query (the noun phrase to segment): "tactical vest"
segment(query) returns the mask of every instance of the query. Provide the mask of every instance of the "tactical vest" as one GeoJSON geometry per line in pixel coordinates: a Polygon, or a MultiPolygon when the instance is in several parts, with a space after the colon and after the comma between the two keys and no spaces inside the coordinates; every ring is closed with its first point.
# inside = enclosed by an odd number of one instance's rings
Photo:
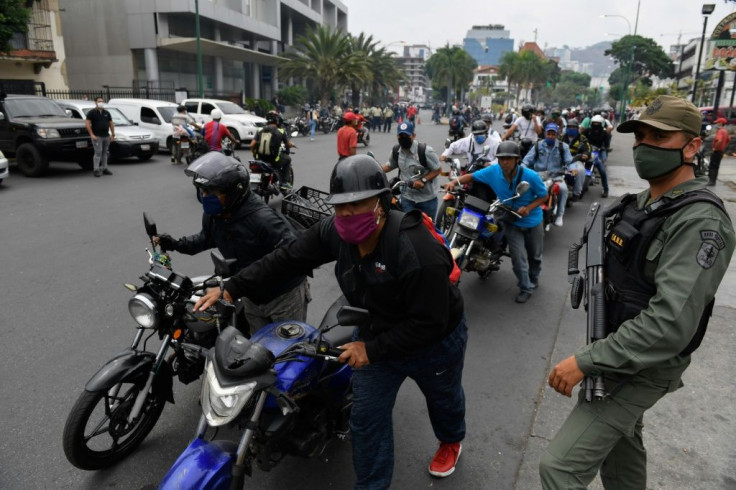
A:
{"type": "MultiPolygon", "coordinates": [[[[643,310],[647,308],[651,299],[657,293],[653,278],[653,270],[647,268],[646,256],[650,245],[656,234],[666,219],[683,206],[697,202],[710,202],[728,215],[721,200],[717,196],[706,190],[697,190],[682,194],[676,198],[662,198],[640,210],[636,206],[636,195],[626,194],[607,211],[607,216],[612,219],[607,228],[605,239],[606,245],[605,271],[606,275],[606,311],[608,332],[615,332],[622,323],[635,317],[643,310]]],[[[695,334],[688,345],[679,355],[683,356],[688,355],[698,348],[704,336],[714,303],[714,298],[704,309],[695,334]]]]}

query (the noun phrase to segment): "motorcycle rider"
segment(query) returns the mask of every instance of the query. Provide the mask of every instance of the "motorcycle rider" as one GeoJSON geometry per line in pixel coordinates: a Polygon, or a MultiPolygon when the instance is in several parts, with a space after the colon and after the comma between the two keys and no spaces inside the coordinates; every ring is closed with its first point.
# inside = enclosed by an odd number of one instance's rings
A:
{"type": "Polygon", "coordinates": [[[358,117],[351,111],[346,111],[343,117],[345,124],[337,131],[337,149],[339,160],[356,154],[358,137],[357,132],[358,117]]]}
{"type": "MultiPolygon", "coordinates": [[[[530,168],[538,172],[548,172],[552,175],[560,174],[564,174],[566,167],[573,163],[568,144],[558,140],[559,127],[553,123],[548,123],[545,127],[545,137],[543,141],[535,143],[534,147],[527,153],[522,162],[525,166],[530,168]]],[[[554,225],[559,227],[563,226],[563,220],[568,194],[568,188],[563,179],[558,182],[560,191],[555,220],[554,225]]]]}
{"type": "Polygon", "coordinates": [[[181,149],[179,144],[177,144],[183,134],[187,133],[190,139],[194,139],[194,132],[187,126],[191,126],[200,131],[201,125],[197,124],[195,119],[188,113],[186,107],[180,104],[177,108],[177,113],[172,116],[171,123],[174,128],[173,137],[175,141],[171,148],[171,160],[172,164],[179,165],[183,163],[181,160],[181,149]]]}
{"type": "Polygon", "coordinates": [[[600,115],[596,115],[591,118],[590,125],[586,131],[585,135],[591,145],[595,147],[599,148],[599,162],[594,165],[600,174],[603,191],[600,197],[607,198],[609,189],[606,168],[607,154],[606,148],[607,142],[607,132],[605,124],[605,119],[600,115]]]}
{"type": "Polygon", "coordinates": [[[289,171],[291,167],[291,158],[289,155],[289,148],[294,147],[284,129],[279,127],[280,121],[280,116],[278,112],[274,111],[269,111],[266,115],[267,125],[262,128],[260,128],[250,145],[251,152],[256,160],[261,160],[272,165],[279,180],[280,189],[284,194],[291,190],[293,184],[288,181],[289,171]]]}
{"type": "MultiPolygon", "coordinates": [[[[259,289],[284,279],[298,271],[304,273],[335,260],[335,276],[349,305],[370,310],[372,321],[370,328],[355,332],[354,341],[339,347],[344,351],[338,359],[353,367],[353,403],[350,421],[354,466],[357,477],[356,488],[384,489],[390,486],[394,463],[392,410],[400,387],[407,376],[415,381],[425,396],[432,426],[440,445],[429,467],[430,474],[443,478],[454,471],[465,434],[465,398],[462,386],[462,374],[467,337],[462,294],[448,279],[453,266],[449,251],[431,236],[421,223],[418,213],[390,213],[391,195],[386,177],[379,164],[370,156],[356,155],[339,161],[333,169],[327,203],[335,206],[335,215],[310,228],[295,241],[256,262],[225,283],[225,300],[257,293],[259,289]],[[390,226],[395,219],[401,220],[400,228],[390,226]],[[399,236],[389,236],[395,228],[399,236]],[[389,246],[400,241],[401,247],[389,246]]],[[[213,289],[194,306],[200,310],[217,301],[220,289],[213,289]]]]}
{"type": "Polygon", "coordinates": [[[218,109],[213,109],[210,113],[212,120],[206,123],[202,129],[205,140],[207,142],[210,151],[222,152],[222,139],[226,137],[235,145],[239,144],[241,142],[233,137],[226,126],[220,122],[223,115],[222,111],[218,109]]]}
{"type": "Polygon", "coordinates": [[[519,292],[514,300],[518,303],[526,303],[531,296],[532,292],[538,285],[543,253],[543,216],[541,206],[547,199],[547,190],[539,175],[535,171],[520,165],[520,148],[516,142],[507,141],[500,144],[496,155],[500,164],[486,167],[476,172],[468,174],[448,183],[446,187],[451,190],[456,186],[472,182],[488,184],[502,201],[515,195],[516,187],[522,181],[528,181],[531,187],[518,198],[505,202],[508,206],[515,210],[523,218],[506,222],[505,233],[509,246],[513,269],[518,281],[519,292]]]}
{"type": "MultiPolygon", "coordinates": [[[[238,161],[219,152],[209,152],[196,160],[184,170],[187,175],[193,177],[193,183],[203,207],[202,228],[199,233],[176,239],[165,233],[154,238],[154,243],[159,243],[166,249],[193,256],[208,249],[217,248],[225,259],[236,258],[235,270],[241,270],[277,248],[294,240],[297,234],[287,219],[251,193],[248,171],[238,161]]],[[[306,275],[302,273],[290,277],[285,280],[264,285],[244,300],[244,311],[252,334],[268,323],[289,320],[306,321],[307,304],[311,299],[306,275]]]]}
{"type": "Polygon", "coordinates": [[[384,172],[390,172],[398,167],[400,180],[411,181],[411,184],[402,190],[401,208],[405,213],[417,208],[427,214],[430,218],[435,219],[438,205],[437,201],[436,178],[441,172],[440,162],[434,150],[428,145],[424,145],[425,163],[419,153],[419,143],[415,140],[414,125],[406,120],[397,126],[397,138],[399,147],[396,160],[393,156],[393,150],[387,163],[382,166],[384,172]],[[419,173],[421,178],[415,177],[419,173]]]}
{"type": "Polygon", "coordinates": [[[521,140],[525,139],[529,139],[532,143],[536,143],[538,139],[538,135],[543,131],[538,117],[534,113],[534,107],[528,104],[522,107],[522,116],[516,119],[509,128],[502,138],[503,142],[510,138],[518,128],[519,134],[521,140]]]}
{"type": "Polygon", "coordinates": [[[459,108],[453,105],[452,111],[452,115],[449,122],[450,129],[449,130],[450,139],[454,138],[456,140],[465,137],[464,130],[468,123],[461,113],[459,108]]]}
{"type": "Polygon", "coordinates": [[[590,158],[591,149],[586,137],[579,130],[579,122],[574,117],[568,120],[567,128],[563,137],[563,141],[568,144],[573,161],[578,169],[574,172],[575,180],[572,201],[578,201],[582,195],[586,175],[585,164],[590,158]]]}
{"type": "MultiPolygon", "coordinates": [[[[465,154],[469,166],[474,166],[479,157],[483,157],[488,160],[481,166],[490,165],[496,158],[496,151],[500,143],[500,139],[490,139],[488,136],[488,129],[485,122],[481,120],[472,122],[470,135],[454,142],[443,152],[439,158],[442,162],[446,161],[448,156],[459,154],[465,154]]],[[[478,182],[473,184],[470,194],[482,199],[487,202],[493,202],[495,195],[486,183],[478,182]]],[[[477,171],[478,167],[473,169],[477,171]]]]}
{"type": "Polygon", "coordinates": [[[481,119],[484,123],[485,122],[488,129],[488,141],[495,141],[496,143],[495,147],[497,148],[502,141],[500,133],[492,127],[493,117],[490,112],[486,112],[482,114],[481,119]]]}

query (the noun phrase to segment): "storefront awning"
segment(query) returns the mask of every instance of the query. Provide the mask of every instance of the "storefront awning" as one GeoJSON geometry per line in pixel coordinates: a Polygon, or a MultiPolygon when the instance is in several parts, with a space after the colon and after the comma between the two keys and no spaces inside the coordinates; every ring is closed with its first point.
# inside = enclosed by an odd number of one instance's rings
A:
{"type": "MultiPolygon", "coordinates": [[[[279,56],[274,55],[207,39],[201,39],[201,46],[202,54],[208,56],[219,56],[226,59],[259,64],[269,66],[276,66],[278,62],[285,59],[279,56]]],[[[158,44],[160,48],[187,53],[196,54],[197,49],[196,44],[196,38],[160,38],[158,44]]]]}

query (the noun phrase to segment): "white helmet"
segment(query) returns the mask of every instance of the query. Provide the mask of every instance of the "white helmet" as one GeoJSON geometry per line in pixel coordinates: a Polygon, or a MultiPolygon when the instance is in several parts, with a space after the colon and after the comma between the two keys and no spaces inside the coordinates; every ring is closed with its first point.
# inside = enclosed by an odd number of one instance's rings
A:
{"type": "Polygon", "coordinates": [[[605,119],[600,115],[596,115],[591,119],[591,123],[598,123],[603,124],[605,123],[605,119]]]}
{"type": "Polygon", "coordinates": [[[217,109],[213,109],[210,114],[213,120],[219,120],[222,118],[223,114],[221,110],[217,109]]]}
{"type": "Polygon", "coordinates": [[[561,115],[563,116],[567,116],[569,113],[570,112],[566,109],[564,109],[563,111],[562,109],[561,115]]]}

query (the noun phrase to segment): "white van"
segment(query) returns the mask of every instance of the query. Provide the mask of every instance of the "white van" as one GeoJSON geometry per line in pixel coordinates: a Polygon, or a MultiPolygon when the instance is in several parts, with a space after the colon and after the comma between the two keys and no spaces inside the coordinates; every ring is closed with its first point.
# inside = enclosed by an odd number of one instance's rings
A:
{"type": "Polygon", "coordinates": [[[251,141],[255,136],[259,128],[265,126],[267,122],[266,119],[249,113],[236,104],[229,101],[214,99],[207,99],[191,98],[183,100],[182,104],[187,108],[187,112],[195,118],[198,122],[203,123],[209,122],[211,118],[210,114],[212,110],[217,109],[221,110],[223,114],[221,122],[226,126],[234,138],[246,142],[251,141]]]}
{"type": "Polygon", "coordinates": [[[136,123],[140,128],[151,132],[159,142],[159,149],[162,151],[170,151],[173,140],[173,127],[171,123],[172,117],[177,111],[177,104],[171,102],[145,99],[129,98],[112,98],[106,103],[117,108],[129,119],[136,123]]]}

